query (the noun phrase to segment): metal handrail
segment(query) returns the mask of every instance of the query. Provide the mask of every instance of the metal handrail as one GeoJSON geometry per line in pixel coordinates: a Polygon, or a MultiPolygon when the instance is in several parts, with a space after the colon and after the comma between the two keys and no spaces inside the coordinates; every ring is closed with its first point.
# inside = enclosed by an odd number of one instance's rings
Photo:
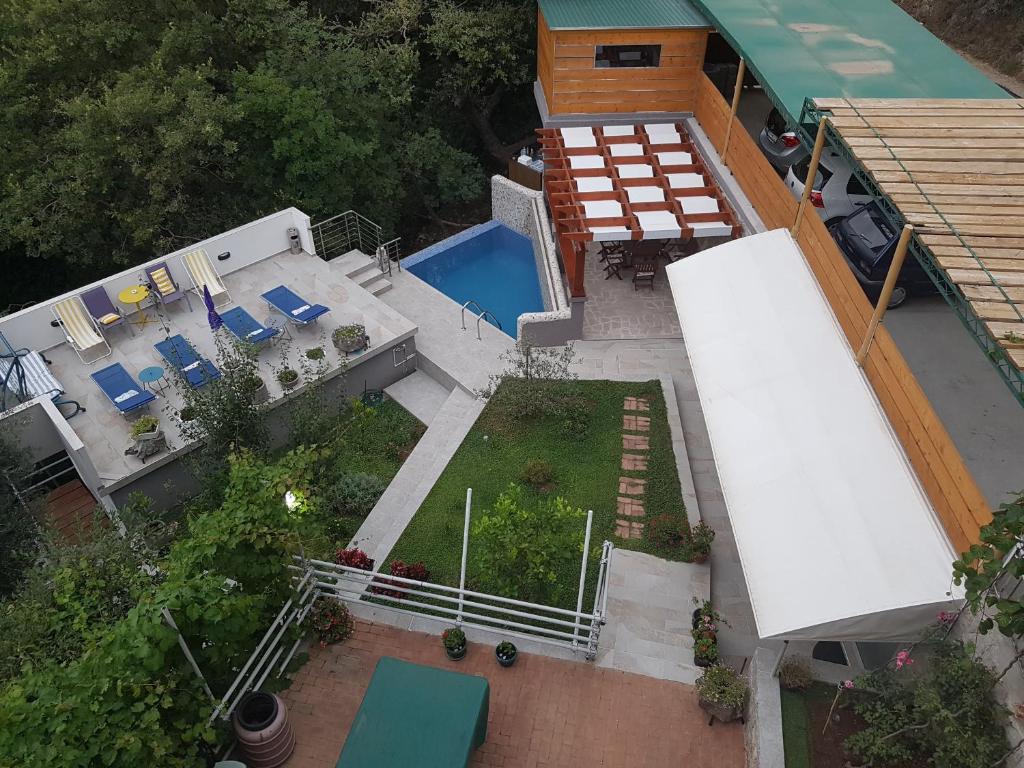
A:
{"type": "Polygon", "coordinates": [[[471,299],[462,304],[460,313],[462,330],[466,330],[465,321],[465,311],[472,305],[478,310],[477,319],[477,328],[478,340],[482,340],[480,329],[480,321],[489,315],[498,329],[503,331],[501,324],[494,314],[483,308],[475,299],[471,299]]]}
{"type": "Polygon", "coordinates": [[[482,340],[480,328],[480,322],[489,316],[493,321],[499,330],[503,331],[500,321],[488,310],[484,310],[477,318],[477,328],[478,340],[482,340]]]}

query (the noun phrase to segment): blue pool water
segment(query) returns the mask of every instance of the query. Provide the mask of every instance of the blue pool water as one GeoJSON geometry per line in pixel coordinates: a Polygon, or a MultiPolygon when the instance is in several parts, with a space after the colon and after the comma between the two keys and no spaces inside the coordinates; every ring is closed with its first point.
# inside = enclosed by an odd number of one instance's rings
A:
{"type": "Polygon", "coordinates": [[[531,240],[495,220],[476,226],[423,250],[402,261],[403,267],[461,305],[472,299],[498,319],[502,331],[514,338],[519,314],[543,311],[544,307],[531,240]]]}

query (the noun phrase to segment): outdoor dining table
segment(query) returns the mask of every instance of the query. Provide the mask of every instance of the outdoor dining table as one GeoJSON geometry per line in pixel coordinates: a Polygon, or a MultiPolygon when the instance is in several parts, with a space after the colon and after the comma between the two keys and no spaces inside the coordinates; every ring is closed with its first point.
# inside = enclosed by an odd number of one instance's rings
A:
{"type": "Polygon", "coordinates": [[[351,727],[336,768],[410,768],[454,768],[468,765],[474,749],[482,744],[486,737],[489,702],[489,682],[484,678],[411,663],[383,656],[378,663],[351,727]]]}

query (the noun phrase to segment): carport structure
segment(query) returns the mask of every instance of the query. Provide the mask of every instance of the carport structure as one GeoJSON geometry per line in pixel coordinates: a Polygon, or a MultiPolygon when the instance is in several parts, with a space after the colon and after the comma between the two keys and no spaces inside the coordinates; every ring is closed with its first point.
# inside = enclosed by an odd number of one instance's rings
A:
{"type": "Polygon", "coordinates": [[[584,297],[584,262],[587,242],[739,236],[741,228],[681,123],[651,123],[634,125],[582,126],[538,130],[545,157],[545,189],[572,296],[584,297]]]}
{"type": "Polygon", "coordinates": [[[873,190],[894,220],[915,225],[912,251],[1018,398],[1024,405],[1024,228],[1018,221],[1024,210],[1024,101],[1009,99],[817,99],[807,100],[804,121],[817,123],[824,117],[829,144],[848,159],[862,181],[873,190]]]}

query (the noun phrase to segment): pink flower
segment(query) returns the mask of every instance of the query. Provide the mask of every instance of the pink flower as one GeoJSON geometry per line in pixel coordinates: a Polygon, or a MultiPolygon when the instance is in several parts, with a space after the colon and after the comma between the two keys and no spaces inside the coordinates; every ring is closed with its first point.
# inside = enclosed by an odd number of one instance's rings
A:
{"type": "Polygon", "coordinates": [[[910,651],[902,650],[895,655],[895,665],[896,669],[900,669],[904,666],[912,665],[915,661],[910,656],[910,651]]]}
{"type": "Polygon", "coordinates": [[[852,680],[847,680],[843,681],[842,686],[845,689],[852,689],[854,688],[854,684],[852,680]]]}
{"type": "Polygon", "coordinates": [[[940,624],[947,625],[951,624],[957,619],[957,614],[953,612],[946,611],[942,611],[938,613],[937,619],[940,624]]]}

